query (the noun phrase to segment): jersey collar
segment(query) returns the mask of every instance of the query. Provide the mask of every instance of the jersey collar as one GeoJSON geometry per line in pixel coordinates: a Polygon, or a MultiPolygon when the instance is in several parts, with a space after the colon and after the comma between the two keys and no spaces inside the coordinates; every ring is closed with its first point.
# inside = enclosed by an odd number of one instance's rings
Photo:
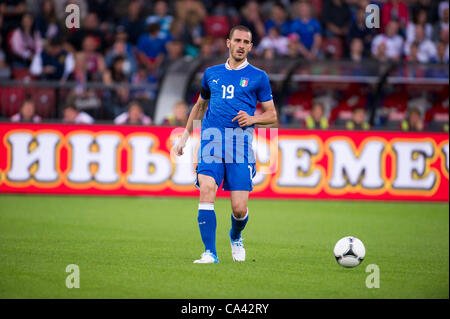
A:
{"type": "Polygon", "coordinates": [[[229,60],[228,58],[225,64],[226,69],[229,70],[240,70],[246,67],[249,63],[246,58],[245,61],[239,65],[236,69],[232,69],[229,64],[229,60]]]}

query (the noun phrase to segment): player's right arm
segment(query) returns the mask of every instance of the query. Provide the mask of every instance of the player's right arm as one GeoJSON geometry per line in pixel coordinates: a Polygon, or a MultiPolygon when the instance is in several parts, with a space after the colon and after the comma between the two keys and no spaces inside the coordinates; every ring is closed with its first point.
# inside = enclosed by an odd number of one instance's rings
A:
{"type": "Polygon", "coordinates": [[[193,107],[188,119],[186,127],[183,134],[181,138],[178,142],[175,147],[175,154],[180,157],[183,153],[183,150],[189,137],[193,130],[194,121],[198,120],[202,120],[206,111],[208,107],[209,99],[205,99],[200,95],[196,103],[193,107]]]}
{"type": "Polygon", "coordinates": [[[198,120],[202,120],[207,109],[211,95],[211,91],[208,82],[209,74],[211,69],[206,69],[204,73],[202,78],[200,95],[196,103],[192,109],[190,114],[188,120],[185,130],[180,140],[176,145],[174,150],[176,155],[180,157],[183,153],[183,150],[189,137],[193,130],[194,122],[198,120]]]}

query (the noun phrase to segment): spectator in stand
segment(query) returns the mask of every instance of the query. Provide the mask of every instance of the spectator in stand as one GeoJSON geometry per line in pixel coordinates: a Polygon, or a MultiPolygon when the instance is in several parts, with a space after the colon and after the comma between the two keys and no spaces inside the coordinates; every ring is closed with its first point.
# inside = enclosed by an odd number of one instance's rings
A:
{"type": "Polygon", "coordinates": [[[415,36],[416,32],[416,26],[420,25],[421,26],[425,29],[425,35],[427,39],[431,39],[433,34],[433,28],[430,23],[426,22],[428,21],[427,16],[427,11],[423,8],[417,8],[413,13],[412,20],[408,25],[406,31],[406,41],[407,43],[411,43],[415,41],[416,40],[415,36]]]}
{"type": "Polygon", "coordinates": [[[124,124],[133,125],[151,125],[152,121],[150,117],[146,116],[143,111],[142,107],[140,103],[136,101],[133,101],[129,104],[128,111],[121,114],[115,118],[114,123],[118,125],[126,125],[124,124]]]}
{"type": "Polygon", "coordinates": [[[214,41],[210,36],[203,38],[202,43],[200,47],[200,57],[207,59],[209,59],[215,56],[214,47],[214,41]]]}
{"type": "Polygon", "coordinates": [[[171,24],[169,36],[169,42],[175,40],[182,40],[182,38],[184,30],[184,21],[183,21],[180,19],[174,19],[171,24]]]}
{"type": "Polygon", "coordinates": [[[370,56],[370,48],[374,35],[373,29],[367,28],[366,25],[366,13],[364,8],[359,8],[356,13],[356,19],[352,23],[349,30],[348,37],[350,45],[349,46],[351,50],[351,44],[355,38],[362,40],[364,49],[363,56],[370,56]]]}
{"type": "Polygon", "coordinates": [[[364,107],[356,106],[352,111],[352,120],[346,122],[345,127],[348,130],[368,130],[370,129],[370,125],[366,120],[366,111],[364,107]]]}
{"type": "Polygon", "coordinates": [[[142,64],[147,67],[148,70],[155,72],[159,66],[163,61],[164,57],[166,53],[165,42],[159,35],[160,28],[159,24],[156,23],[149,25],[147,29],[148,33],[143,35],[139,38],[137,48],[138,52],[137,53],[138,61],[142,64]]]}
{"type": "Polygon", "coordinates": [[[188,13],[186,20],[184,22],[183,30],[181,35],[181,39],[185,44],[185,53],[190,56],[197,56],[199,53],[199,49],[203,39],[204,35],[204,30],[202,21],[196,10],[193,10],[188,13]]]}
{"type": "Polygon", "coordinates": [[[388,60],[400,61],[403,51],[403,38],[398,34],[399,28],[399,23],[395,20],[391,20],[388,24],[386,28],[386,33],[377,35],[373,40],[371,49],[373,57],[379,60],[390,59],[388,60]]]}
{"type": "Polygon", "coordinates": [[[88,114],[77,109],[73,104],[68,104],[63,111],[63,120],[62,118],[63,123],[80,124],[92,124],[94,123],[94,119],[88,114]]]}
{"type": "Polygon", "coordinates": [[[127,17],[123,18],[120,23],[125,29],[128,35],[129,42],[133,45],[137,44],[139,39],[146,31],[146,27],[145,20],[141,16],[142,8],[141,1],[137,0],[131,0],[128,6],[128,13],[127,17]]]}
{"type": "Polygon", "coordinates": [[[304,126],[308,129],[328,129],[329,127],[329,122],[325,115],[324,105],[321,103],[317,103],[317,102],[313,104],[310,115],[305,118],[305,121],[304,126]]]}
{"type": "Polygon", "coordinates": [[[448,23],[449,19],[449,1],[447,0],[446,1],[442,1],[439,3],[438,12],[439,17],[440,21],[443,25],[444,28],[448,29],[449,27],[448,23]]]}
{"type": "Polygon", "coordinates": [[[104,91],[104,107],[114,116],[116,116],[122,112],[123,112],[124,106],[129,102],[130,98],[130,90],[128,84],[130,83],[129,64],[124,56],[116,56],[113,61],[107,73],[107,75],[109,78],[107,82],[112,83],[119,86],[112,89],[104,91]]]}
{"type": "Polygon", "coordinates": [[[257,46],[262,38],[265,36],[265,31],[264,24],[261,18],[260,11],[260,6],[258,2],[254,0],[247,1],[243,9],[242,7],[240,24],[248,27],[252,34],[252,41],[255,46],[257,46]]]}
{"type": "Polygon", "coordinates": [[[420,63],[418,55],[419,55],[419,43],[416,41],[415,41],[409,45],[409,51],[405,58],[406,61],[412,63],[420,63]]]}
{"type": "Polygon", "coordinates": [[[294,58],[294,59],[299,57],[300,51],[302,48],[302,44],[300,43],[300,39],[297,33],[292,33],[288,35],[288,57],[290,58],[294,58]]]}
{"type": "Polygon", "coordinates": [[[178,101],[174,106],[172,114],[168,115],[167,117],[164,121],[164,125],[177,126],[181,127],[185,127],[188,119],[188,108],[187,104],[183,101],[178,101]]]}
{"type": "Polygon", "coordinates": [[[351,20],[351,12],[349,7],[347,3],[343,0],[324,0],[323,7],[323,13],[322,17],[326,28],[325,31],[325,37],[336,37],[341,38],[343,41],[348,34],[350,28],[351,20]]]}
{"type": "Polygon", "coordinates": [[[40,12],[38,16],[37,14],[36,20],[36,24],[37,28],[40,32],[41,38],[48,40],[57,37],[61,35],[61,28],[59,24],[54,5],[54,0],[44,0],[41,5],[40,12]]]}
{"type": "MultiPolygon", "coordinates": [[[[423,25],[416,25],[415,32],[415,37],[418,49],[417,54],[417,58],[419,62],[424,63],[428,63],[436,59],[437,55],[436,45],[430,40],[425,37],[425,31],[423,25]]],[[[408,56],[410,55],[410,51],[411,43],[407,43],[405,47],[405,55],[408,56]]]]}
{"type": "MultiPolygon", "coordinates": [[[[147,70],[144,66],[140,66],[137,71],[132,77],[131,84],[138,86],[147,86],[150,84],[156,84],[157,80],[155,76],[151,73],[147,71],[147,70]]],[[[144,88],[135,88],[131,90],[131,99],[137,99],[150,100],[156,98],[156,91],[146,87],[144,88]]]]}
{"type": "Polygon", "coordinates": [[[390,59],[387,55],[387,46],[385,42],[381,42],[376,49],[376,51],[373,56],[375,58],[380,62],[386,62],[390,60],[390,59]]]}
{"type": "Polygon", "coordinates": [[[9,78],[10,74],[10,69],[7,63],[6,59],[6,55],[3,50],[2,47],[2,36],[0,33],[0,78],[9,78]]]}
{"type": "Polygon", "coordinates": [[[27,9],[26,2],[25,0],[0,0],[0,16],[3,16],[4,21],[3,22],[3,27],[7,32],[20,26],[22,18],[22,16],[26,13],[27,9]]]}
{"type": "Polygon", "coordinates": [[[409,21],[409,12],[408,8],[404,2],[400,0],[390,0],[382,5],[381,14],[381,32],[384,32],[384,27],[387,27],[391,20],[397,20],[399,23],[399,28],[402,30],[406,29],[407,25],[409,21]]]}
{"type": "Polygon", "coordinates": [[[35,106],[33,101],[28,99],[26,99],[22,104],[19,113],[15,114],[11,117],[11,122],[23,122],[38,123],[42,120],[41,119],[35,112],[35,106]]]}
{"type": "Polygon", "coordinates": [[[12,34],[11,39],[11,49],[13,57],[12,63],[13,67],[29,67],[33,58],[35,54],[40,53],[42,49],[42,45],[41,38],[39,32],[35,29],[34,17],[29,13],[25,13],[22,18],[20,27],[16,28],[12,34]]]}
{"type": "Polygon", "coordinates": [[[105,42],[106,37],[104,33],[99,29],[99,20],[95,12],[90,12],[82,23],[80,29],[78,29],[69,36],[68,41],[73,47],[74,50],[78,51],[82,50],[83,42],[85,41],[86,37],[90,37],[96,41],[98,49],[100,52],[104,52],[106,48],[106,40],[105,42]]]}
{"type": "Polygon", "coordinates": [[[203,1],[197,0],[178,0],[176,1],[175,2],[175,15],[176,19],[178,19],[182,21],[186,21],[191,13],[195,12],[195,14],[198,18],[202,22],[207,15],[207,12],[203,3],[203,1]]]}
{"type": "Polygon", "coordinates": [[[289,42],[288,38],[282,35],[279,28],[277,26],[273,26],[273,27],[269,29],[268,35],[263,38],[258,46],[256,51],[258,55],[262,55],[265,50],[273,50],[276,56],[284,56],[288,55],[288,48],[289,42]]]}
{"type": "Polygon", "coordinates": [[[362,62],[364,59],[364,47],[363,40],[357,37],[356,37],[354,38],[353,38],[350,44],[350,50],[349,57],[350,55],[350,60],[354,62],[362,62]]]}
{"type": "Polygon", "coordinates": [[[448,59],[448,54],[449,36],[449,29],[441,29],[440,37],[438,41],[442,41],[446,46],[446,55],[448,59]]]}
{"type": "Polygon", "coordinates": [[[173,20],[172,16],[168,14],[169,8],[167,2],[163,0],[159,0],[154,3],[153,12],[155,13],[146,19],[146,24],[149,25],[155,23],[160,24],[160,30],[162,38],[168,39],[170,35],[171,24],[173,20]]]}
{"type": "Polygon", "coordinates": [[[97,16],[101,23],[104,23],[110,21],[111,23],[114,19],[114,9],[115,1],[113,0],[87,0],[88,8],[89,8],[89,12],[94,12],[97,16]]]}
{"type": "Polygon", "coordinates": [[[438,63],[444,63],[449,64],[449,46],[448,41],[446,44],[444,41],[440,40],[437,44],[437,53],[436,58],[431,62],[438,63]]]}
{"type": "Polygon", "coordinates": [[[291,28],[291,32],[296,33],[299,37],[299,50],[302,55],[307,59],[311,60],[317,58],[320,52],[321,42],[322,44],[322,38],[321,34],[322,30],[320,23],[316,19],[312,18],[311,13],[311,7],[309,3],[305,1],[300,1],[302,2],[296,3],[296,7],[299,17],[292,21],[291,28]]]}
{"type": "MultiPolygon", "coordinates": [[[[237,19],[239,15],[238,8],[237,6],[233,6],[231,1],[227,0],[218,0],[214,1],[203,1],[205,4],[208,13],[213,16],[227,16],[232,19],[237,19]]],[[[240,2],[236,2],[234,3],[238,3],[240,2]]]]}
{"type": "Polygon", "coordinates": [[[123,26],[119,25],[116,30],[115,41],[112,46],[105,58],[105,62],[108,68],[111,67],[112,63],[116,57],[120,56],[126,59],[126,63],[124,64],[125,68],[125,73],[132,74],[136,73],[137,67],[137,62],[135,56],[135,50],[133,46],[128,41],[128,35],[125,31],[123,26]]]}
{"type": "Polygon", "coordinates": [[[75,58],[75,78],[79,83],[83,84],[88,81],[97,82],[106,82],[106,65],[103,56],[97,52],[98,47],[98,43],[94,37],[89,35],[84,39],[82,47],[82,51],[76,53],[75,58]]]}
{"type": "Polygon", "coordinates": [[[229,55],[229,50],[227,46],[227,42],[225,37],[221,37],[223,38],[216,38],[214,42],[215,52],[217,52],[217,56],[219,57],[223,57],[227,56],[228,53],[229,55]]]}
{"type": "Polygon", "coordinates": [[[434,28],[434,32],[433,39],[436,41],[441,38],[442,30],[444,30],[448,31],[449,29],[449,5],[448,1],[442,1],[439,6],[439,21],[435,24],[434,28]]]}
{"type": "MultiPolygon", "coordinates": [[[[0,36],[4,37],[2,36],[7,33],[7,31],[5,27],[4,18],[4,17],[0,12],[0,36]]],[[[0,11],[2,7],[0,3],[0,11]]]]}
{"type": "MultiPolygon", "coordinates": [[[[170,63],[171,63],[184,56],[184,43],[180,40],[176,39],[171,41],[166,44],[167,55],[165,63],[167,67],[170,63]]],[[[201,49],[202,51],[203,44],[203,40],[201,49]]]]}
{"type": "Polygon", "coordinates": [[[277,55],[274,48],[268,48],[263,51],[261,56],[263,59],[268,61],[273,60],[277,57],[277,55]]]}
{"type": "Polygon", "coordinates": [[[416,0],[414,1],[410,1],[408,5],[409,8],[411,13],[412,13],[419,9],[423,9],[425,10],[427,14],[428,22],[433,25],[438,21],[438,8],[439,4],[438,1],[434,0],[416,0]]]}
{"type": "Polygon", "coordinates": [[[30,69],[31,74],[44,80],[66,80],[73,72],[75,68],[75,60],[73,55],[63,49],[63,44],[61,40],[57,38],[53,38],[48,41],[45,49],[41,53],[34,56],[30,69]]]}
{"type": "Polygon", "coordinates": [[[268,34],[270,29],[275,26],[278,28],[283,36],[287,36],[290,32],[291,25],[289,20],[288,19],[288,15],[285,8],[282,3],[278,2],[272,6],[272,7],[270,11],[270,17],[265,23],[265,30],[266,34],[268,34]]]}
{"type": "Polygon", "coordinates": [[[407,120],[401,122],[401,130],[404,131],[423,131],[424,129],[424,124],[422,119],[422,115],[419,109],[417,108],[410,108],[408,111],[407,120]]]}

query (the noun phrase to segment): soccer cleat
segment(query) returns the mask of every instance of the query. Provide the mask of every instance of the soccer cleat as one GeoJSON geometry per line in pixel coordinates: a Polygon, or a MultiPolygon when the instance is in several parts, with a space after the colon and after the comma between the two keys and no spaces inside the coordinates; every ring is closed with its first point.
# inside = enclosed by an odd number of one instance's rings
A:
{"type": "Polygon", "coordinates": [[[201,259],[196,260],[192,263],[199,263],[203,264],[208,263],[219,263],[219,260],[217,256],[212,253],[208,250],[201,255],[201,259]]]}
{"type": "Polygon", "coordinates": [[[245,251],[242,238],[240,238],[237,240],[232,240],[230,235],[231,248],[232,250],[232,255],[233,261],[239,261],[237,262],[245,261],[245,251]]]}

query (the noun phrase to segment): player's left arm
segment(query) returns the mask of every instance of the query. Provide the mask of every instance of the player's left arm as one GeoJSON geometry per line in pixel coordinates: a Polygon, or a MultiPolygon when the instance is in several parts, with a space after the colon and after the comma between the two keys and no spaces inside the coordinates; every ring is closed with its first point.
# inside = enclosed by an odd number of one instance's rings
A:
{"type": "Polygon", "coordinates": [[[236,119],[241,127],[245,127],[257,124],[258,125],[268,125],[273,124],[277,122],[277,114],[275,106],[273,100],[268,100],[270,101],[261,102],[261,106],[263,111],[261,114],[257,115],[251,116],[244,111],[239,111],[237,116],[233,119],[233,123],[236,119]]]}
{"type": "Polygon", "coordinates": [[[273,101],[271,87],[269,79],[266,73],[262,73],[262,76],[259,80],[259,84],[255,91],[257,100],[260,102],[263,111],[262,114],[251,116],[244,111],[239,111],[236,117],[231,121],[237,120],[240,127],[246,127],[254,125],[268,125],[273,124],[277,122],[277,113],[273,101]]]}

